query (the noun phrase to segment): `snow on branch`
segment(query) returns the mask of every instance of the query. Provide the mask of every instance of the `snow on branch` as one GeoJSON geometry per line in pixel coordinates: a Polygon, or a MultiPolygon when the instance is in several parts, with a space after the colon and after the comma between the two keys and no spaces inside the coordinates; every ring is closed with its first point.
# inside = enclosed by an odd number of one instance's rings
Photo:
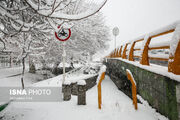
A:
{"type": "MultiPolygon", "coordinates": [[[[80,20],[88,17],[95,14],[96,13],[104,6],[107,1],[108,0],[103,0],[103,2],[102,2],[96,7],[92,9],[90,9],[82,13],[74,14],[68,14],[61,12],[63,11],[55,10],[53,9],[54,7],[50,7],[46,5],[46,6],[39,5],[39,3],[36,3],[31,0],[25,0],[29,6],[39,14],[46,17],[58,19],[71,20],[80,20]]],[[[68,2],[66,3],[64,3],[64,5],[66,5],[71,1],[73,0],[68,0],[68,2]]],[[[59,5],[55,7],[56,8],[58,9],[58,7],[62,7],[62,5],[59,5]]],[[[63,2],[61,3],[63,4],[63,2]]]]}

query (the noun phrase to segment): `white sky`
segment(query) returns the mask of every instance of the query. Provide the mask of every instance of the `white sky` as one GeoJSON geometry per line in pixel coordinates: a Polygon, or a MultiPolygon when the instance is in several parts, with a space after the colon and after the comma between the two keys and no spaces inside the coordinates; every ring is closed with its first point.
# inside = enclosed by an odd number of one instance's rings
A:
{"type": "MultiPolygon", "coordinates": [[[[135,38],[145,34],[169,24],[170,24],[175,21],[180,20],[180,0],[108,0],[108,1],[104,7],[102,8],[101,12],[103,12],[106,17],[106,21],[107,25],[111,27],[112,30],[115,26],[119,27],[120,33],[118,37],[117,35],[117,44],[121,43],[124,41],[128,41],[135,38]]],[[[113,37],[111,43],[110,41],[111,49],[113,45],[114,47],[114,38],[113,37]]]]}

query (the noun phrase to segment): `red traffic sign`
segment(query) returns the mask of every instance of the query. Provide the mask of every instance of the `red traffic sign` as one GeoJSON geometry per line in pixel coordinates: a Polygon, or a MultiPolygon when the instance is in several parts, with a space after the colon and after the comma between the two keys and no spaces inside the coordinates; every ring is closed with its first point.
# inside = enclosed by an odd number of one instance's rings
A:
{"type": "Polygon", "coordinates": [[[60,30],[60,24],[58,27],[59,31],[57,32],[55,32],[55,37],[60,41],[65,41],[69,39],[71,35],[71,30],[70,29],[66,29],[62,28],[60,30]]]}

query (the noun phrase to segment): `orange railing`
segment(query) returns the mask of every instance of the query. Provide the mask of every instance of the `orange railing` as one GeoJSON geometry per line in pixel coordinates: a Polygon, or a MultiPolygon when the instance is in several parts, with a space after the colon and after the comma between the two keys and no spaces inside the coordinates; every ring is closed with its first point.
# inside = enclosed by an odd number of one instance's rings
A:
{"type": "Polygon", "coordinates": [[[132,74],[127,68],[126,71],[126,72],[128,80],[130,80],[132,87],[131,86],[132,92],[133,104],[136,110],[138,109],[137,100],[137,96],[136,83],[132,74]]]}
{"type": "Polygon", "coordinates": [[[101,109],[102,100],[101,93],[101,84],[103,79],[104,81],[105,76],[105,72],[103,72],[100,77],[100,78],[97,88],[98,86],[98,108],[101,109]]]}
{"type": "Polygon", "coordinates": [[[130,42],[128,42],[112,51],[109,56],[106,57],[109,58],[115,58],[119,57],[123,59],[127,59],[130,61],[134,61],[135,58],[139,58],[140,60],[140,64],[149,66],[149,60],[155,60],[164,61],[168,61],[168,71],[173,73],[177,75],[180,75],[180,40],[177,43],[177,47],[174,54],[170,54],[172,53],[170,51],[168,58],[166,58],[159,56],[150,56],[148,53],[149,50],[168,49],[174,49],[173,47],[175,46],[171,45],[173,46],[167,45],[161,45],[153,47],[149,46],[152,38],[156,38],[167,34],[175,32],[173,38],[177,39],[177,33],[179,37],[180,36],[180,22],[175,22],[175,23],[153,32],[140,37],[130,42]],[[138,42],[142,42],[143,44],[142,48],[135,48],[135,46],[138,42]],[[133,54],[137,51],[139,51],[142,53],[139,55],[135,55],[133,54]],[[128,48],[129,46],[129,50],[128,48]]]}

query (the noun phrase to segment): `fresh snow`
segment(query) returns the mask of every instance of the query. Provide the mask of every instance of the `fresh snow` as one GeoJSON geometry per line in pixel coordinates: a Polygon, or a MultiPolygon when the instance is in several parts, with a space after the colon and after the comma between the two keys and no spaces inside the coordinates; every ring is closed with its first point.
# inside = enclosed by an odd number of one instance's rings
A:
{"type": "MultiPolygon", "coordinates": [[[[0,69],[0,87],[21,87],[21,79],[22,67],[13,67],[15,68],[10,68],[0,69]]],[[[30,85],[43,79],[43,76],[42,75],[32,74],[27,72],[28,68],[27,66],[27,69],[25,71],[24,81],[25,87],[26,87],[30,85]]]]}
{"type": "MultiPolygon", "coordinates": [[[[93,88],[87,91],[86,96],[87,101],[87,105],[82,106],[78,106],[77,103],[77,98],[76,96],[72,96],[71,100],[67,102],[68,101],[58,102],[23,102],[25,103],[12,102],[5,110],[0,113],[0,116],[4,116],[5,117],[1,119],[3,120],[11,120],[9,119],[18,120],[169,120],[163,116],[159,114],[157,116],[157,112],[153,109],[147,106],[147,104],[142,104],[138,103],[138,110],[136,111],[133,106],[132,101],[131,99],[122,92],[118,90],[114,83],[110,79],[107,75],[102,83],[102,108],[100,111],[98,108],[98,100],[97,87],[93,87],[93,88]]],[[[45,82],[49,83],[50,81],[55,83],[60,80],[59,79],[60,76],[53,78],[50,80],[43,81],[43,85],[45,82]]],[[[42,82],[40,82],[36,84],[42,86],[42,82]]],[[[49,84],[50,88],[51,84],[49,84]]]]}
{"type": "Polygon", "coordinates": [[[76,83],[79,85],[86,85],[86,81],[84,80],[80,80],[76,83]]]}
{"type": "MultiPolygon", "coordinates": [[[[56,10],[54,11],[53,12],[51,7],[48,8],[48,6],[44,6],[43,8],[42,5],[38,11],[38,5],[36,4],[31,0],[27,0],[27,3],[35,10],[40,14],[44,16],[47,16],[51,18],[59,19],[74,20],[78,20],[84,18],[85,18],[94,14],[100,10],[104,5],[107,1],[108,0],[101,0],[101,2],[99,2],[99,4],[96,5],[98,6],[93,9],[89,9],[86,11],[82,13],[76,14],[66,14],[61,11],[56,10]]],[[[62,4],[60,4],[57,9],[61,9],[62,8],[62,4]]],[[[68,1],[71,2],[71,0],[68,1]]],[[[68,6],[68,3],[67,4],[68,6]]]]}
{"type": "Polygon", "coordinates": [[[136,86],[136,82],[130,70],[128,69],[125,70],[132,76],[133,81],[135,84],[136,86]]]}
{"type": "Polygon", "coordinates": [[[180,22],[176,27],[172,40],[170,44],[170,56],[174,56],[175,52],[180,40],[180,22]]]}
{"type": "Polygon", "coordinates": [[[147,34],[146,36],[145,34],[144,40],[142,42],[141,50],[141,54],[143,54],[143,51],[146,44],[150,36],[147,34]]]}
{"type": "Polygon", "coordinates": [[[103,64],[100,68],[100,69],[96,83],[99,83],[102,73],[106,72],[106,66],[104,65],[103,64]]]}
{"type": "Polygon", "coordinates": [[[67,80],[62,84],[66,85],[70,85],[72,83],[68,80],[67,80]]]}
{"type": "Polygon", "coordinates": [[[22,72],[22,67],[14,67],[12,68],[1,68],[0,71],[0,79],[10,76],[14,75],[19,74],[22,72]]]}

